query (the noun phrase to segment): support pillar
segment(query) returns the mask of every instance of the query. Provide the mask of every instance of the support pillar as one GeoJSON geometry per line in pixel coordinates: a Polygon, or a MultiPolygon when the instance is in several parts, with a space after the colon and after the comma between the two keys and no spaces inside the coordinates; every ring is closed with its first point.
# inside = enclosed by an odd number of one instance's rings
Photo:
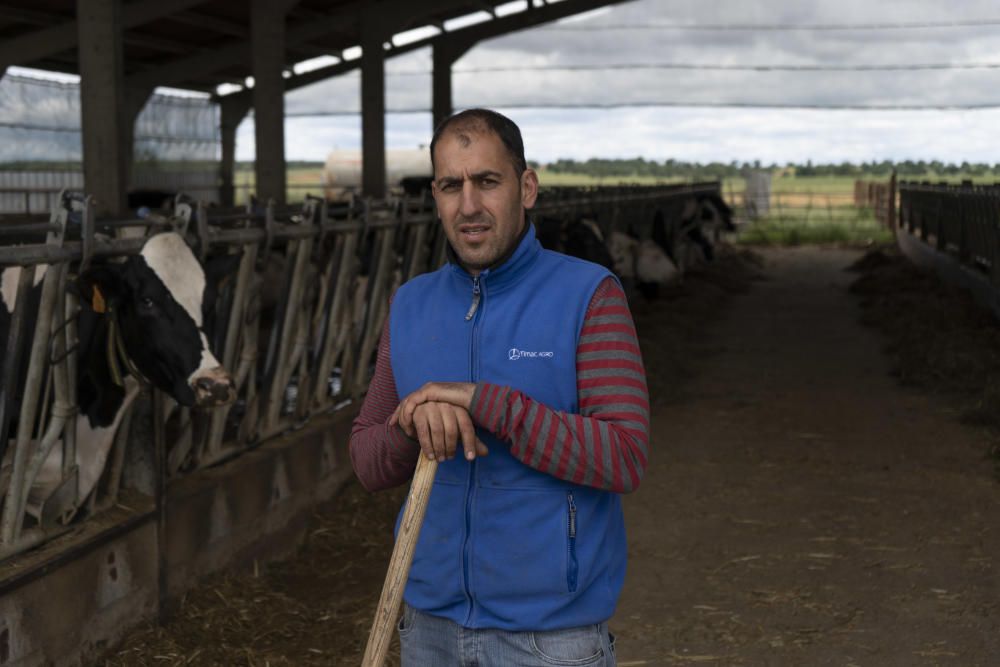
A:
{"type": "Polygon", "coordinates": [[[221,111],[220,128],[221,132],[222,152],[219,174],[220,189],[219,193],[221,206],[235,206],[235,159],[236,135],[238,127],[248,113],[250,106],[250,100],[244,96],[223,99],[220,105],[221,111]]]}
{"type": "Polygon", "coordinates": [[[382,198],[386,193],[385,124],[384,41],[386,34],[380,22],[371,12],[367,12],[362,19],[361,42],[362,52],[361,63],[362,151],[362,195],[382,198]]]}
{"type": "Polygon", "coordinates": [[[120,0],[77,0],[77,16],[79,40],[79,69],[81,77],[81,92],[84,182],[86,191],[96,197],[98,214],[122,216],[126,210],[127,164],[125,141],[125,114],[123,74],[121,11],[120,0]]]}
{"type": "Polygon", "coordinates": [[[263,201],[273,198],[276,202],[284,202],[286,198],[286,172],[284,142],[284,84],[283,73],[285,61],[285,16],[283,6],[270,0],[251,0],[251,27],[252,67],[254,79],[253,104],[255,117],[256,169],[256,195],[263,201]]]}
{"type": "Polygon", "coordinates": [[[451,69],[454,63],[473,46],[474,42],[436,41],[432,48],[433,71],[432,78],[432,131],[438,127],[440,123],[453,114],[452,73],[451,69]]]}

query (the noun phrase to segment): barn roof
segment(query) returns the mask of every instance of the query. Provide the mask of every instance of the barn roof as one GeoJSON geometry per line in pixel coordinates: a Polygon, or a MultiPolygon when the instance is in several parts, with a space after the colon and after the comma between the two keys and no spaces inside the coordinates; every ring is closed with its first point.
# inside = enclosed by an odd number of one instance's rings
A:
{"type": "MultiPolygon", "coordinates": [[[[437,40],[454,39],[473,42],[618,2],[623,0],[531,0],[519,3],[492,0],[272,0],[286,5],[286,67],[324,54],[343,59],[321,70],[287,80],[289,89],[355,68],[358,62],[343,58],[343,52],[361,44],[361,15],[375,11],[392,23],[392,34],[427,25],[439,27],[441,34],[404,44],[393,41],[386,44],[387,56],[427,45],[437,40]],[[480,12],[482,20],[474,25],[445,30],[448,21],[480,12]]],[[[212,0],[134,0],[121,4],[125,85],[140,88],[166,86],[210,92],[223,83],[242,85],[251,74],[250,1],[212,0]]],[[[79,73],[77,12],[77,0],[9,0],[0,5],[0,67],[14,65],[68,73],[79,73]]]]}

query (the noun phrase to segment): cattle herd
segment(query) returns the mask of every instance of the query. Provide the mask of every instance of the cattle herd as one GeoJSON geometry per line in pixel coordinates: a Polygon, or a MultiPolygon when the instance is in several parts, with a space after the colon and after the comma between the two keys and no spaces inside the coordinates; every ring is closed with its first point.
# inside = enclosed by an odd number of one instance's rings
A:
{"type": "MultiPolygon", "coordinates": [[[[135,220],[141,234],[130,253],[94,254],[92,241],[83,261],[9,261],[15,254],[0,255],[0,338],[7,346],[0,364],[0,492],[3,505],[0,532],[0,558],[24,530],[63,525],[94,508],[94,496],[113,466],[119,478],[131,411],[143,386],[158,389],[187,435],[170,438],[169,468],[177,471],[197,458],[197,438],[235,438],[251,441],[274,430],[248,428],[247,424],[306,414],[316,395],[357,395],[372,362],[388,296],[399,283],[444,261],[444,240],[425,201],[412,210],[426,212],[422,218],[406,211],[407,204],[394,204],[381,222],[367,211],[353,227],[319,218],[316,200],[281,226],[273,221],[271,209],[233,214],[186,206],[182,225],[180,211],[156,211],[170,192],[133,202],[145,221],[135,220]],[[215,215],[215,237],[242,232],[264,219],[252,243],[208,243],[206,228],[215,215]],[[307,224],[315,224],[321,233],[314,240],[307,224]]],[[[627,290],[650,297],[698,263],[711,261],[720,234],[733,230],[732,212],[715,191],[692,193],[668,215],[653,206],[651,220],[612,224],[593,215],[555,217],[550,207],[532,218],[544,247],[602,264],[615,272],[627,290]]],[[[79,221],[79,198],[64,197],[60,213],[65,239],[73,237],[73,220],[79,221]]],[[[0,252],[27,243],[0,220],[0,252]]],[[[124,237],[124,224],[102,228],[112,238],[124,237]]],[[[87,248],[86,231],[75,230],[81,248],[87,248]]]]}
{"type": "Polygon", "coordinates": [[[731,209],[716,192],[695,194],[685,201],[680,218],[669,225],[662,208],[655,211],[650,227],[651,235],[642,239],[635,224],[626,225],[625,231],[615,230],[603,231],[598,221],[586,216],[568,220],[543,216],[535,220],[539,240],[544,247],[600,264],[614,271],[628,292],[636,289],[647,298],[655,298],[661,286],[680,280],[684,273],[693,267],[714,259],[714,247],[723,233],[736,231],[731,209]]]}

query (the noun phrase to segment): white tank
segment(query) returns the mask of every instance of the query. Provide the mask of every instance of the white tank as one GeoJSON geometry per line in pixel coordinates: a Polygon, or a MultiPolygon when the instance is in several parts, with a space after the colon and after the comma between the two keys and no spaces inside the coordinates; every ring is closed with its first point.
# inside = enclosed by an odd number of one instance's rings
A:
{"type": "MultiPolygon", "coordinates": [[[[337,149],[328,154],[321,179],[327,198],[339,198],[346,191],[360,188],[362,161],[360,149],[337,149]]],[[[387,184],[390,188],[399,184],[400,180],[405,177],[431,177],[432,171],[429,150],[425,147],[413,149],[386,149],[386,168],[387,184]]]]}

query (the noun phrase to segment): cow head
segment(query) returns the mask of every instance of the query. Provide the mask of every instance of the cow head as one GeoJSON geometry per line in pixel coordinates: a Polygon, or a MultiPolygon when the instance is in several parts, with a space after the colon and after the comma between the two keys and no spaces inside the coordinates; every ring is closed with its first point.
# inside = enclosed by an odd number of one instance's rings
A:
{"type": "Polygon", "coordinates": [[[240,259],[235,255],[227,255],[210,260],[202,267],[180,234],[170,232],[153,236],[146,242],[139,255],[129,257],[122,263],[109,263],[89,269],[79,277],[77,283],[82,302],[95,312],[109,316],[120,330],[120,339],[131,362],[153,385],[169,394],[182,405],[210,407],[230,403],[235,397],[235,387],[231,378],[210,349],[204,325],[214,307],[215,297],[220,281],[232,273],[240,259]]]}
{"type": "Polygon", "coordinates": [[[703,224],[706,224],[715,229],[730,231],[735,231],[736,228],[733,222],[733,211],[719,195],[713,193],[699,196],[698,203],[700,210],[700,217],[703,224]]]}

